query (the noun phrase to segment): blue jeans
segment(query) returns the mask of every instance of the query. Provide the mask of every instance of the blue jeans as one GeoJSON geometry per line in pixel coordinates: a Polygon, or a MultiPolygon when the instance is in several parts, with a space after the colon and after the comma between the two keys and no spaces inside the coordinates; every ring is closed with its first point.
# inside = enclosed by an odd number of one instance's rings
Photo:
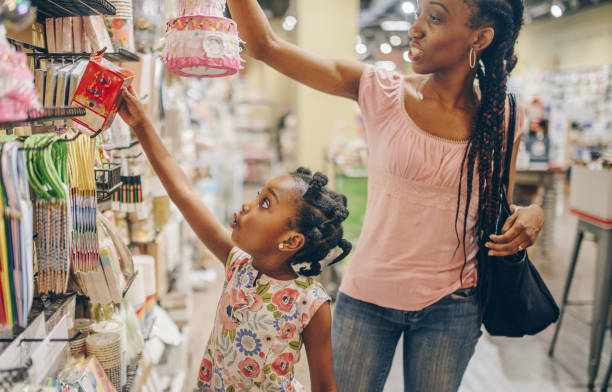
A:
{"type": "Polygon", "coordinates": [[[333,316],[332,332],[333,357],[336,382],[340,392],[382,392],[389,373],[398,341],[403,333],[403,357],[404,391],[409,392],[448,392],[457,390],[481,333],[480,328],[481,324],[477,288],[466,288],[458,291],[419,311],[403,311],[382,307],[355,299],[340,292],[333,316]]]}

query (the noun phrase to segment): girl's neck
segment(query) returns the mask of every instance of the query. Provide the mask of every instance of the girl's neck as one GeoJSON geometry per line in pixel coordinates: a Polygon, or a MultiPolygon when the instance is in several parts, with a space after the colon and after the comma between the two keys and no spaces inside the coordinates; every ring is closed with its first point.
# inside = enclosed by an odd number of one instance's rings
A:
{"type": "Polygon", "coordinates": [[[272,265],[278,265],[278,263],[274,263],[264,262],[261,263],[257,260],[263,260],[270,261],[270,258],[266,258],[256,257],[252,255],[252,262],[253,267],[258,273],[256,280],[257,281],[262,274],[277,280],[293,280],[297,278],[297,275],[289,265],[288,262],[282,262],[282,268],[271,268],[267,266],[272,265]]]}

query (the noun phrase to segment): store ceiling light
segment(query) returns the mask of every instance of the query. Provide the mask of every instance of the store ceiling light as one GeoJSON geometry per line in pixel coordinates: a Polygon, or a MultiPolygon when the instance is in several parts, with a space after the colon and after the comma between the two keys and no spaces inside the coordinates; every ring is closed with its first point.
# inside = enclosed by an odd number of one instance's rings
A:
{"type": "Polygon", "coordinates": [[[390,37],[390,41],[391,45],[396,46],[397,46],[401,45],[402,41],[401,37],[397,35],[393,35],[390,37]]]}
{"type": "Polygon", "coordinates": [[[409,1],[406,1],[402,3],[402,11],[407,14],[410,14],[415,12],[416,10],[416,8],[413,2],[409,1]]]}
{"type": "Polygon", "coordinates": [[[388,54],[392,52],[392,48],[390,44],[385,42],[380,45],[380,51],[384,54],[388,54]]]}
{"type": "Polygon", "coordinates": [[[363,54],[367,53],[367,47],[366,45],[362,43],[358,43],[357,45],[356,43],[355,49],[357,53],[357,54],[361,55],[365,55],[363,54]]]}
{"type": "Polygon", "coordinates": [[[404,61],[407,62],[411,62],[409,55],[409,51],[407,50],[403,52],[403,56],[402,56],[404,61]]]}
{"type": "Polygon", "coordinates": [[[556,18],[558,18],[562,16],[564,11],[562,6],[558,3],[553,3],[551,7],[550,8],[550,13],[556,18]]]}
{"type": "Polygon", "coordinates": [[[293,31],[297,23],[297,18],[294,16],[290,15],[286,17],[285,18],[282,25],[283,29],[287,31],[293,31]]]}
{"type": "Polygon", "coordinates": [[[381,26],[382,30],[387,31],[407,31],[409,30],[411,26],[409,22],[408,21],[394,20],[392,20],[382,21],[381,26]]]}

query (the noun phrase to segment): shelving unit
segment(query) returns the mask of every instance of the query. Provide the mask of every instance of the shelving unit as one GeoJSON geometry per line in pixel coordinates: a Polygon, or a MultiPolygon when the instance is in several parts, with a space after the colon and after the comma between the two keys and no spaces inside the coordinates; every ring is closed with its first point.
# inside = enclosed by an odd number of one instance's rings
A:
{"type": "Polygon", "coordinates": [[[107,0],[33,0],[31,3],[37,7],[39,20],[51,17],[81,16],[92,15],[116,15],[116,7],[107,0]]]}
{"type": "Polygon", "coordinates": [[[86,110],[82,107],[44,107],[42,113],[36,111],[23,120],[19,120],[6,122],[0,122],[0,129],[8,129],[16,127],[30,125],[38,123],[84,116],[86,115],[86,110]]]}
{"type": "MultiPolygon", "coordinates": [[[[22,51],[28,50],[32,52],[25,54],[34,59],[34,68],[40,68],[40,60],[44,59],[68,62],[73,62],[77,60],[90,58],[91,54],[86,52],[78,53],[49,53],[47,49],[8,38],[7,39],[9,43],[22,51]]],[[[105,52],[104,57],[110,61],[117,62],[138,62],[140,58],[139,55],[130,51],[120,48],[118,52],[105,52]]]]}

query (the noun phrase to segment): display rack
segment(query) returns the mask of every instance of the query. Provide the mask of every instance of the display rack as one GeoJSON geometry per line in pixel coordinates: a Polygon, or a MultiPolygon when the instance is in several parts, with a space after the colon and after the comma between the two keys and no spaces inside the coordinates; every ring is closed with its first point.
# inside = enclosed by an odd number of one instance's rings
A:
{"type": "Polygon", "coordinates": [[[0,122],[0,129],[7,129],[22,126],[26,126],[38,123],[75,117],[86,116],[86,109],[82,107],[44,107],[41,112],[37,110],[31,111],[25,119],[6,122],[0,122]]]}
{"type": "MultiPolygon", "coordinates": [[[[54,61],[73,62],[80,59],[86,59],[90,58],[92,54],[87,52],[77,53],[50,53],[44,48],[9,38],[6,40],[20,51],[29,50],[32,52],[25,54],[29,57],[33,58],[34,62],[34,68],[40,68],[40,60],[44,59],[54,61]]],[[[117,62],[138,62],[140,59],[139,55],[130,51],[121,48],[116,52],[105,52],[103,57],[110,61],[117,62]]]]}
{"type": "Polygon", "coordinates": [[[93,15],[116,15],[116,7],[107,0],[32,0],[32,4],[36,6],[38,10],[38,16],[39,20],[52,17],[80,16],[93,15]]]}

